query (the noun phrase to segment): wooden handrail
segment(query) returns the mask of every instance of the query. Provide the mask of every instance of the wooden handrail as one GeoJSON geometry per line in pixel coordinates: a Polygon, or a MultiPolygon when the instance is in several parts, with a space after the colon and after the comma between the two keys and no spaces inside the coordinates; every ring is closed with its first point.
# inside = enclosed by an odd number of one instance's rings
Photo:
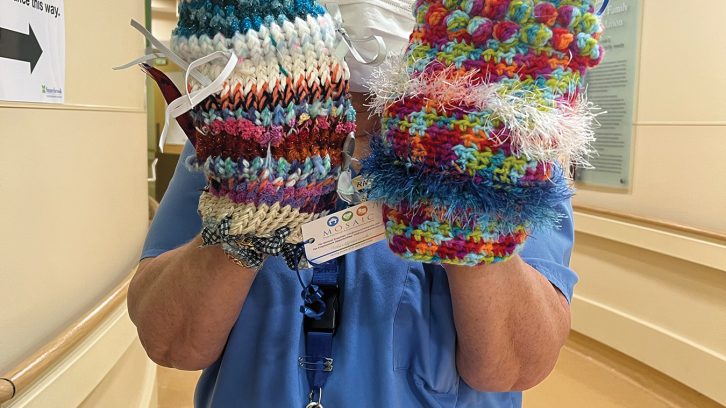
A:
{"type": "MultiPolygon", "coordinates": [[[[0,376],[0,404],[7,402],[26,389],[56,365],[78,344],[94,330],[115,310],[126,301],[129,285],[132,278],[136,271],[135,269],[105,298],[86,314],[76,321],[62,333],[49,343],[4,375],[0,376]]],[[[153,219],[158,207],[158,202],[149,196],[149,220],[153,219]]]]}
{"type": "Polygon", "coordinates": [[[650,226],[658,227],[668,229],[714,240],[726,242],[726,234],[714,231],[688,226],[664,220],[651,218],[617,211],[588,206],[582,205],[573,205],[574,210],[607,217],[625,220],[632,221],[650,226]]]}
{"type": "Polygon", "coordinates": [[[0,376],[0,404],[8,401],[25,390],[56,365],[79,343],[101,324],[110,314],[125,302],[130,282],[135,270],[127,277],[104,299],[89,312],[75,322],[71,326],[49,343],[4,375],[0,376]]]}

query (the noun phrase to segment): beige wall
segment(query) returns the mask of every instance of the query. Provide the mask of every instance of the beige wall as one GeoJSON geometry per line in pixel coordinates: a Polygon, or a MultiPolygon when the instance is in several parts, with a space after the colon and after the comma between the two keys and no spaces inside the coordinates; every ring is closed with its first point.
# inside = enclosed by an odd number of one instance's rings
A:
{"type": "Polygon", "coordinates": [[[172,30],[176,27],[177,23],[177,18],[175,14],[164,13],[160,13],[154,16],[152,27],[154,36],[162,42],[167,43],[170,41],[172,30]]]}
{"type": "Polygon", "coordinates": [[[632,189],[628,194],[615,194],[581,189],[577,196],[576,203],[618,210],[721,232],[726,232],[726,163],[723,155],[726,149],[726,34],[722,28],[726,14],[726,0],[700,0],[696,3],[676,0],[644,0],[640,67],[635,125],[632,189]]]}
{"type": "Polygon", "coordinates": [[[156,408],[158,404],[156,392],[157,387],[156,380],[156,365],[151,362],[138,339],[135,339],[133,343],[121,357],[116,364],[106,375],[89,395],[77,408],[126,408],[130,407],[147,408],[156,408]],[[143,390],[147,392],[131,392],[134,390],[143,390]]]}
{"type": "Polygon", "coordinates": [[[169,41],[171,36],[172,31],[176,26],[178,19],[176,13],[177,9],[176,6],[177,0],[152,0],[151,3],[153,23],[152,24],[152,33],[156,38],[165,43],[169,41]]]}
{"type": "MultiPolygon", "coordinates": [[[[636,358],[726,405],[726,389],[722,386],[726,375],[726,242],[655,226],[579,212],[576,216],[577,234],[573,265],[581,277],[573,307],[573,328],[636,358]]],[[[671,0],[644,0],[642,43],[634,145],[633,185],[630,192],[623,194],[581,188],[575,199],[576,204],[594,206],[719,232],[726,232],[726,162],[726,79],[726,33],[720,28],[726,15],[726,3],[722,0],[702,0],[696,3],[671,0]]]]}
{"type": "Polygon", "coordinates": [[[117,73],[110,68],[142,55],[144,47],[143,38],[129,27],[130,18],[144,22],[144,0],[92,2],[77,0],[66,0],[66,104],[61,106],[22,104],[0,102],[0,162],[5,170],[0,173],[0,257],[0,310],[0,372],[4,372],[45,343],[88,309],[130,272],[137,259],[147,226],[146,122],[143,75],[136,68],[117,73]]]}

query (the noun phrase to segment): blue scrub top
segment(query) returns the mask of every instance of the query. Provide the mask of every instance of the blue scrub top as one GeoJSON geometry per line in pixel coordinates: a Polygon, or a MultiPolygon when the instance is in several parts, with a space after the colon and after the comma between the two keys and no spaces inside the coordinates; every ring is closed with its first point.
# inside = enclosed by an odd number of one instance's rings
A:
{"type": "MultiPolygon", "coordinates": [[[[389,250],[385,240],[344,257],[341,321],[333,345],[334,370],[323,391],[323,403],[328,408],[359,408],[382,407],[501,408],[522,407],[522,393],[482,393],[469,388],[457,374],[455,362],[456,333],[453,321],[451,300],[446,273],[440,266],[406,261],[396,256],[389,250]]],[[[300,289],[296,275],[278,258],[268,260],[258,273],[220,359],[204,371],[196,389],[195,407],[242,407],[305,408],[309,389],[305,372],[297,365],[298,357],[304,354],[300,289]]],[[[201,221],[197,213],[198,198],[205,182],[202,174],[189,172],[183,164],[185,158],[193,153],[193,148],[187,143],[167,192],[154,219],[141,258],[154,257],[189,242],[201,230],[201,221]]],[[[530,236],[521,255],[524,260],[538,270],[570,300],[577,276],[568,266],[574,235],[570,202],[562,202],[559,207],[564,217],[559,229],[530,236]]],[[[304,278],[309,279],[312,271],[304,271],[304,278]]]]}

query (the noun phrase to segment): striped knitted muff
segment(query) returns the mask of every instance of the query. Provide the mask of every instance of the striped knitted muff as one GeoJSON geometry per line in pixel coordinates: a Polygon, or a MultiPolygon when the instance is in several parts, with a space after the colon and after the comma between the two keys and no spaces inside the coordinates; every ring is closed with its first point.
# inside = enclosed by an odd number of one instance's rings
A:
{"type": "Polygon", "coordinates": [[[470,265],[504,262],[518,252],[533,230],[556,227],[559,217],[554,206],[572,195],[564,170],[573,164],[586,165],[597,124],[593,105],[587,102],[583,91],[583,75],[602,60],[603,51],[598,41],[603,28],[591,0],[418,0],[413,8],[417,22],[404,57],[378,70],[371,87],[374,111],[382,115],[382,136],[373,143],[371,157],[365,162],[365,172],[372,182],[371,198],[385,202],[385,220],[390,248],[404,258],[425,262],[470,265]]]}
{"type": "MultiPolygon", "coordinates": [[[[300,226],[332,210],[336,201],[336,182],[340,172],[343,144],[347,135],[355,130],[355,112],[350,101],[348,87],[349,73],[347,65],[335,55],[338,38],[335,23],[324,7],[312,0],[183,0],[179,7],[180,19],[171,39],[172,51],[186,61],[193,61],[218,51],[232,51],[240,59],[220,92],[209,97],[193,109],[191,116],[197,131],[194,143],[197,153],[187,161],[188,168],[203,171],[208,181],[208,186],[201,196],[198,209],[206,228],[214,230],[222,222],[228,223],[228,235],[251,242],[255,237],[270,238],[283,227],[290,231],[285,240],[294,243],[301,241],[300,226]]],[[[225,63],[217,59],[196,69],[209,78],[217,77],[225,63]]],[[[192,91],[203,86],[190,77],[192,91]]]]}

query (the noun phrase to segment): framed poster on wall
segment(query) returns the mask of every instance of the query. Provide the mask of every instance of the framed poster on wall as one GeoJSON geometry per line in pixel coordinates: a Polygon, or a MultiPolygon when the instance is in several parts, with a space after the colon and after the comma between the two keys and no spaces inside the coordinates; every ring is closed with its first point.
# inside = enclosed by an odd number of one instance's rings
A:
{"type": "Polygon", "coordinates": [[[635,130],[635,119],[637,99],[637,83],[640,48],[642,5],[642,0],[611,0],[603,16],[604,32],[600,42],[605,50],[605,59],[600,65],[588,73],[585,79],[589,100],[600,107],[605,113],[598,116],[600,126],[596,131],[596,141],[594,146],[598,153],[590,159],[591,168],[578,168],[575,173],[575,179],[578,185],[623,189],[630,188],[632,165],[632,143],[635,130]]]}

